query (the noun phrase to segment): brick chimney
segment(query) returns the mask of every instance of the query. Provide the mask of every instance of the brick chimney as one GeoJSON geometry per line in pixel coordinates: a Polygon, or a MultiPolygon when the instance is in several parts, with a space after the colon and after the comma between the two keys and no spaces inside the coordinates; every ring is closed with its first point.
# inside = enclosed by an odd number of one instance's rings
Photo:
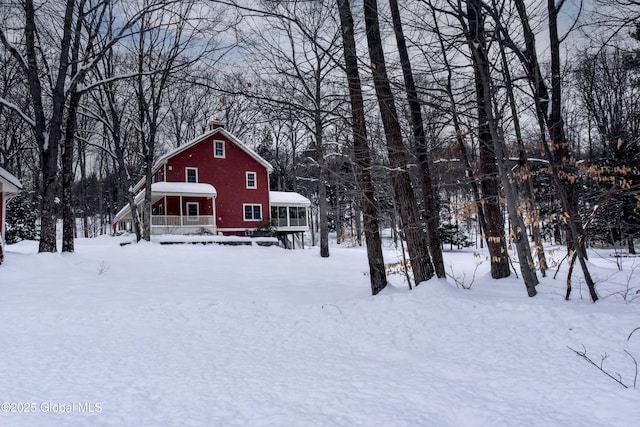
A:
{"type": "Polygon", "coordinates": [[[224,122],[213,119],[214,120],[210,120],[208,124],[209,131],[212,131],[218,128],[224,128],[224,122]]]}

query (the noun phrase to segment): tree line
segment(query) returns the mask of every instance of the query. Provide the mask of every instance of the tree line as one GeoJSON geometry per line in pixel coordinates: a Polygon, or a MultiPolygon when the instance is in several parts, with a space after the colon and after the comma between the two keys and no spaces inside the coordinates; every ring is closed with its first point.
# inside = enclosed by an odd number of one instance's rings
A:
{"type": "MultiPolygon", "coordinates": [[[[587,247],[597,242],[623,242],[635,254],[634,240],[640,233],[638,186],[639,133],[640,5],[636,0],[596,1],[590,10],[566,0],[532,4],[521,0],[423,0],[405,3],[366,0],[210,1],[144,0],[134,3],[118,0],[10,1],[0,8],[0,59],[2,66],[0,96],[0,164],[24,180],[31,191],[13,201],[35,206],[40,252],[57,251],[56,222],[62,218],[62,250],[72,252],[80,218],[84,236],[106,227],[95,227],[95,217],[108,224],[109,217],[127,203],[131,206],[137,240],[151,239],[150,216],[139,213],[131,190],[140,179],[150,188],[155,158],[204,132],[209,118],[220,120],[273,165],[271,189],[300,191],[313,201],[313,236],[323,258],[329,256],[329,231],[335,230],[340,240],[348,233],[368,250],[372,294],[377,294],[387,283],[379,230],[389,225],[406,247],[414,285],[446,274],[441,249],[460,232],[473,230],[490,254],[491,274],[496,280],[509,276],[514,259],[529,296],[535,296],[539,275],[547,275],[544,242],[565,243],[569,249],[570,275],[575,264],[581,269],[594,302],[598,297],[587,263],[587,247]]],[[[151,199],[148,191],[141,209],[150,213],[151,199]]]]}

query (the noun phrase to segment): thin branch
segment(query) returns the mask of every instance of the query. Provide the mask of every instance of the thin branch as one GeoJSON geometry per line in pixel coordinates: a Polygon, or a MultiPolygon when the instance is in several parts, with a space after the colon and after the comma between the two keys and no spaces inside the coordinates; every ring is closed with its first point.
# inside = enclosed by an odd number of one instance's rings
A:
{"type": "Polygon", "coordinates": [[[593,366],[626,389],[630,388],[620,380],[621,378],[617,378],[610,374],[610,373],[603,369],[602,363],[603,363],[607,356],[606,353],[602,358],[600,365],[596,364],[592,359],[588,357],[586,351],[586,349],[583,345],[583,351],[578,351],[572,348],[567,346],[568,349],[572,351],[577,355],[581,357],[593,366]]]}

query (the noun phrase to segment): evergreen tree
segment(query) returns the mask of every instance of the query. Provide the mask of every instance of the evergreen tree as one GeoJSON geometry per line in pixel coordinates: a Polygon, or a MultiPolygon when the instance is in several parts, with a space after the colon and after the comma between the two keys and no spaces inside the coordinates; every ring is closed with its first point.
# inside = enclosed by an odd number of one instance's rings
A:
{"type": "Polygon", "coordinates": [[[34,192],[30,191],[22,191],[15,196],[8,200],[6,211],[6,225],[5,236],[7,244],[12,244],[24,240],[37,240],[38,236],[38,231],[36,227],[36,222],[38,215],[37,204],[34,197],[34,192]]]}

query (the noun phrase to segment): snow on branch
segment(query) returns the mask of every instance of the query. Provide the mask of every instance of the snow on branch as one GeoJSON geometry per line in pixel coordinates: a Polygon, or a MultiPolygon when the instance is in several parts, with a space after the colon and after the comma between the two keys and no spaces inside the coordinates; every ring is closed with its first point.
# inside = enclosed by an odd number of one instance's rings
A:
{"type": "Polygon", "coordinates": [[[33,128],[35,128],[35,120],[30,117],[25,113],[15,104],[8,101],[2,97],[0,97],[0,103],[15,112],[29,125],[33,128]]]}

